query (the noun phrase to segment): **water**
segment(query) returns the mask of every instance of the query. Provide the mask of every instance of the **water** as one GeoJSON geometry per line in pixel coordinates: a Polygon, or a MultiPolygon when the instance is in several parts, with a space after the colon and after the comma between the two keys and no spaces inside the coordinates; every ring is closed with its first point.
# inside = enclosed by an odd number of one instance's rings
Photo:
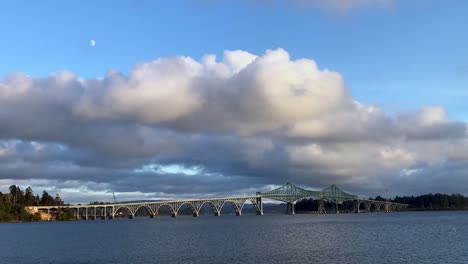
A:
{"type": "Polygon", "coordinates": [[[257,216],[253,215],[233,216],[201,216],[197,218],[182,216],[175,219],[168,217],[161,217],[154,219],[145,218],[70,222],[53,222],[6,224],[0,224],[0,263],[168,263],[373,263],[468,263],[468,212],[403,212],[393,213],[322,215],[271,215],[257,216]]]}

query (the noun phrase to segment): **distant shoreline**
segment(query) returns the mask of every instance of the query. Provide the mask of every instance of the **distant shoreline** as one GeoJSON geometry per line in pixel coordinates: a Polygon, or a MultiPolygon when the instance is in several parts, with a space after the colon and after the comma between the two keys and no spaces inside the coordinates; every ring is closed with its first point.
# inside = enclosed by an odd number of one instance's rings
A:
{"type": "MultiPolygon", "coordinates": [[[[25,223],[52,222],[67,222],[94,221],[98,221],[101,219],[93,220],[81,220],[70,219],[66,220],[47,220],[25,221],[0,221],[0,224],[3,224],[18,223],[16,224],[25,223]]],[[[430,210],[426,209],[412,208],[414,209],[409,209],[398,211],[396,212],[468,212],[468,209],[463,210],[457,209],[434,209],[430,210]]],[[[321,214],[315,211],[296,211],[296,214],[311,215],[333,215],[336,213],[329,213],[321,214]]],[[[383,211],[381,212],[363,212],[359,213],[349,212],[341,212],[338,214],[363,214],[380,213],[384,213],[383,211]]],[[[266,213],[266,215],[281,215],[285,213],[273,212],[270,213],[266,213]]],[[[186,215],[179,215],[179,217],[188,217],[192,216],[188,214],[186,215]]],[[[147,218],[147,216],[138,216],[138,218],[147,218]]],[[[161,217],[166,217],[170,218],[169,214],[161,217]]],[[[255,214],[250,214],[246,213],[245,215],[253,215],[255,214]]],[[[120,218],[126,218],[125,216],[120,218]]],[[[211,216],[209,215],[203,215],[206,216],[211,216]]],[[[394,213],[394,211],[389,214],[394,213]]],[[[225,215],[230,215],[229,213],[225,215]]]]}

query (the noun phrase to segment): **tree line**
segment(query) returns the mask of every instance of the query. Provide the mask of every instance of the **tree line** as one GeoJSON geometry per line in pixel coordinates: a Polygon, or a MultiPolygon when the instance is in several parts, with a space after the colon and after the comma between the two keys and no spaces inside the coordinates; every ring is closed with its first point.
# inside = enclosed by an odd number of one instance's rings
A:
{"type": "Polygon", "coordinates": [[[399,203],[409,204],[409,209],[420,210],[468,210],[468,198],[460,194],[454,194],[450,195],[437,193],[435,194],[429,194],[418,196],[410,196],[396,197],[392,201],[399,203]]]}
{"type": "Polygon", "coordinates": [[[4,193],[0,192],[0,222],[37,221],[41,219],[39,213],[33,214],[29,214],[23,209],[28,206],[55,206],[64,205],[63,201],[62,201],[58,195],[55,198],[48,194],[48,192],[44,190],[41,196],[35,195],[31,187],[26,188],[23,192],[19,186],[14,185],[10,185],[8,193],[4,193]]]}
{"type": "MultiPolygon", "coordinates": [[[[460,194],[450,194],[452,195],[437,193],[435,194],[428,194],[417,196],[397,196],[393,199],[389,199],[388,201],[398,203],[408,204],[409,206],[405,210],[421,210],[428,211],[451,210],[468,210],[468,198],[460,194]]],[[[304,199],[297,202],[295,208],[296,211],[318,211],[319,201],[312,199],[304,199]]],[[[340,210],[349,211],[354,211],[354,203],[351,201],[347,201],[339,205],[340,210]]],[[[334,210],[334,203],[324,202],[324,210],[334,210]]],[[[370,200],[385,201],[388,200],[380,196],[373,198],[369,198],[370,200]]]]}

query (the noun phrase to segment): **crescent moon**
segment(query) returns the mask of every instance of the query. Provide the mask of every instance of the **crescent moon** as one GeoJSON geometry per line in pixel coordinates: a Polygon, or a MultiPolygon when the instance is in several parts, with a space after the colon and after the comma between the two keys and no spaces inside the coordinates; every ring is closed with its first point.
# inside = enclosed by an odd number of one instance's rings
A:
{"type": "Polygon", "coordinates": [[[90,44],[93,48],[96,44],[96,41],[94,40],[90,40],[90,44]]]}

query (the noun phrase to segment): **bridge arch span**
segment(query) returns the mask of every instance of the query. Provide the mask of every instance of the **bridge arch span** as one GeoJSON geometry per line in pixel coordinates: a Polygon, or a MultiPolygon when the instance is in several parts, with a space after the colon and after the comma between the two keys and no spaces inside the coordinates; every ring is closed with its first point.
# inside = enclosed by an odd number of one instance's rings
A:
{"type": "Polygon", "coordinates": [[[168,203],[163,203],[165,204],[161,204],[156,208],[155,213],[155,215],[159,215],[159,210],[163,207],[168,208],[170,213],[174,216],[175,216],[176,212],[173,206],[172,206],[168,203]]]}
{"type": "Polygon", "coordinates": [[[370,204],[368,202],[364,201],[359,201],[357,207],[358,207],[358,211],[359,210],[369,211],[370,209],[370,204]]]}
{"type": "Polygon", "coordinates": [[[262,214],[263,214],[263,208],[259,201],[258,201],[255,199],[247,199],[243,202],[242,206],[241,211],[243,210],[246,204],[251,204],[257,215],[262,214]]]}
{"type": "Polygon", "coordinates": [[[153,215],[156,213],[147,205],[141,205],[136,208],[135,209],[134,214],[136,215],[137,212],[143,208],[149,213],[151,214],[149,215],[153,215]]]}
{"type": "Polygon", "coordinates": [[[239,201],[229,200],[225,200],[220,207],[220,213],[227,203],[231,205],[235,211],[235,214],[239,216],[242,214],[242,210],[244,203],[245,205],[245,200],[241,202],[239,201]]]}
{"type": "Polygon", "coordinates": [[[219,208],[211,201],[205,201],[199,206],[198,211],[200,213],[202,209],[205,205],[209,205],[212,209],[214,213],[215,216],[219,216],[221,211],[221,208],[219,208]]]}
{"type": "Polygon", "coordinates": [[[387,211],[385,203],[381,202],[383,203],[378,204],[378,209],[379,207],[378,211],[382,211],[383,209],[384,212],[387,211]]]}
{"type": "Polygon", "coordinates": [[[184,205],[188,205],[192,211],[192,214],[198,214],[197,208],[190,202],[184,202],[177,206],[176,204],[177,209],[175,211],[176,214],[178,214],[180,210],[184,205]]]}
{"type": "Polygon", "coordinates": [[[386,212],[390,212],[393,211],[393,205],[391,204],[385,204],[384,208],[386,212]]]}
{"type": "Polygon", "coordinates": [[[372,212],[379,211],[379,207],[380,207],[379,203],[375,202],[371,202],[370,206],[369,207],[369,211],[372,212]]]}
{"type": "Polygon", "coordinates": [[[129,215],[133,216],[134,214],[130,208],[126,206],[120,206],[116,208],[113,213],[115,217],[118,213],[120,209],[121,210],[125,209],[129,214],[129,215]]]}

